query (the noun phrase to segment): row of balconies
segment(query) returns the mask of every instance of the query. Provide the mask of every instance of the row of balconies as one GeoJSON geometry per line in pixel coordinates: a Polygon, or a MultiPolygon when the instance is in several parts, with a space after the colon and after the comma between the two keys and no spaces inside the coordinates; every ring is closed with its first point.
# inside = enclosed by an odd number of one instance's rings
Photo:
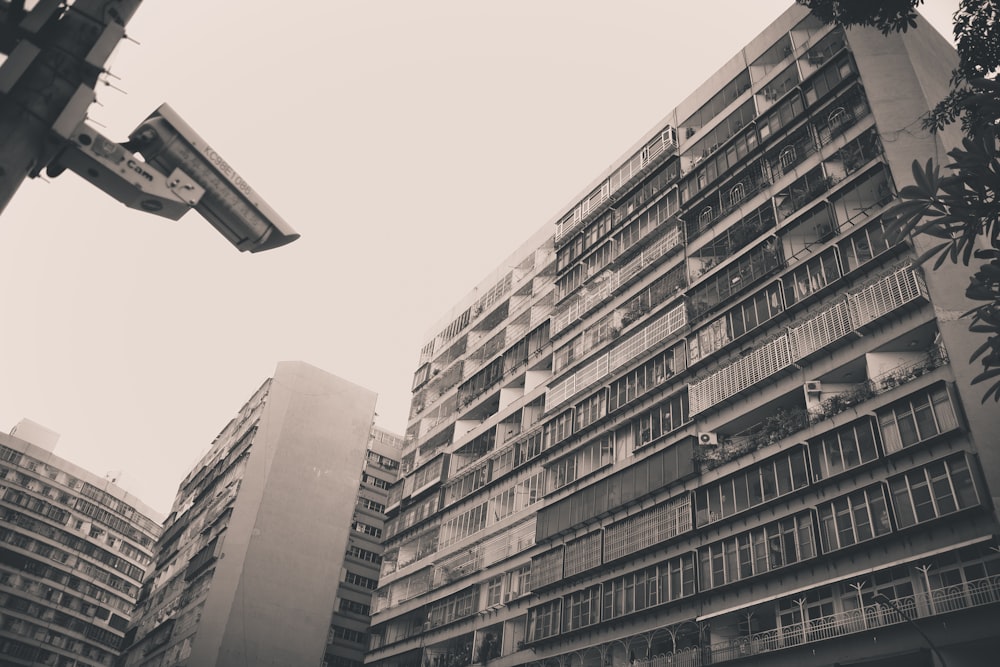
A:
{"type": "MultiPolygon", "coordinates": [[[[558,402],[552,402],[554,397],[561,395],[559,390],[562,386],[569,387],[572,385],[573,390],[565,395],[570,396],[574,393],[584,388],[577,380],[574,373],[574,376],[567,377],[555,386],[556,390],[554,394],[550,394],[547,404],[547,409],[551,409],[557,406],[558,402]]],[[[829,179],[824,178],[817,181],[823,184],[823,191],[830,187],[830,183],[829,179]]],[[[737,284],[737,288],[742,289],[749,285],[751,281],[741,280],[737,284]]],[[[709,280],[715,272],[714,271],[703,277],[699,276],[694,280],[709,280]]],[[[703,312],[698,309],[698,304],[692,304],[692,309],[700,316],[703,312]]],[[[805,191],[811,193],[810,197],[818,193],[814,190],[807,187],[805,191]]],[[[689,291],[697,292],[697,286],[692,286],[689,291]]],[[[867,158],[870,160],[873,156],[868,154],[867,158]]],[[[772,240],[771,247],[776,243],[772,240]]],[[[795,190],[792,186],[789,191],[795,190]]],[[[729,281],[725,284],[729,287],[729,281]]],[[[705,273],[704,268],[701,273],[705,273]]],[[[734,282],[738,278],[733,278],[734,282]]]]}
{"type": "Polygon", "coordinates": [[[696,415],[723,401],[727,400],[791,365],[816,350],[825,348],[850,333],[860,331],[864,326],[881,317],[918,299],[927,299],[927,289],[921,276],[909,265],[897,269],[860,290],[848,293],[845,299],[763,345],[757,345],[751,353],[689,385],[690,415],[696,415]],[[845,313],[850,324],[844,322],[845,313]]]}
{"type": "Polygon", "coordinates": [[[607,210],[618,197],[619,193],[625,190],[662,163],[669,156],[675,153],[677,146],[676,132],[668,125],[640,150],[628,160],[560,220],[556,223],[555,244],[557,248],[568,240],[572,234],[607,210]]]}
{"type": "MultiPolygon", "coordinates": [[[[870,632],[877,629],[969,609],[977,609],[1000,602],[1000,574],[896,597],[877,596],[878,601],[859,608],[822,615],[816,615],[806,620],[785,624],[773,629],[703,646],[697,645],[635,661],[635,667],[697,667],[747,659],[790,648],[807,645],[836,638],[870,632]]],[[[802,594],[803,604],[807,598],[802,594]]]]}

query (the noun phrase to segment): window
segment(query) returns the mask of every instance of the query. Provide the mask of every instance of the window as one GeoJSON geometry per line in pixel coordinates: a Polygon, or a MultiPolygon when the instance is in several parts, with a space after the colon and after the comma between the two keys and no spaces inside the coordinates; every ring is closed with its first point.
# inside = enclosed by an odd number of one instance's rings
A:
{"type": "Polygon", "coordinates": [[[866,418],[848,425],[809,442],[809,449],[814,477],[818,480],[830,477],[878,458],[871,421],[866,418]]]}
{"type": "Polygon", "coordinates": [[[606,434],[595,441],[586,445],[575,452],[547,467],[548,476],[547,491],[551,492],[575,481],[613,462],[614,458],[613,434],[606,434]]]}
{"type": "Polygon", "coordinates": [[[442,523],[440,534],[440,548],[448,546],[485,528],[487,524],[488,515],[487,510],[488,502],[483,502],[442,523]]]}
{"type": "Polygon", "coordinates": [[[388,489],[391,485],[391,483],[373,476],[366,473],[362,473],[362,482],[373,486],[377,488],[384,489],[388,489]]]}
{"type": "Polygon", "coordinates": [[[570,409],[546,423],[543,428],[543,448],[546,449],[559,443],[566,439],[572,434],[573,426],[573,410],[570,409]]]}
{"type": "Polygon", "coordinates": [[[800,447],[765,462],[697,490],[696,496],[697,525],[703,526],[767,502],[808,485],[804,450],[800,447]]]}
{"type": "Polygon", "coordinates": [[[687,391],[674,395],[664,401],[659,405],[641,415],[632,422],[634,449],[642,447],[660,438],[683,425],[687,419],[687,391]]]}
{"type": "Polygon", "coordinates": [[[377,553],[363,549],[353,545],[350,545],[348,552],[349,555],[359,559],[377,564],[382,563],[382,557],[377,553]]]}
{"type": "Polygon", "coordinates": [[[604,619],[609,620],[652,607],[660,603],[659,590],[659,566],[652,566],[613,579],[604,583],[602,604],[604,619]]]}
{"type": "Polygon", "coordinates": [[[470,587],[470,588],[435,602],[430,605],[428,616],[431,628],[439,627],[476,613],[476,607],[478,587],[470,587]]]}
{"type": "Polygon", "coordinates": [[[348,570],[346,572],[344,582],[373,590],[377,589],[377,581],[373,579],[356,574],[348,570]]]}
{"type": "Polygon", "coordinates": [[[708,589],[741,580],[811,558],[815,556],[812,534],[812,514],[807,511],[765,525],[761,527],[709,545],[699,549],[700,581],[703,588],[708,589]]]}
{"type": "Polygon", "coordinates": [[[562,600],[557,599],[528,610],[527,623],[527,633],[528,641],[537,641],[558,634],[560,629],[561,606],[562,600]]]}
{"type": "Polygon", "coordinates": [[[979,504],[978,494],[965,455],[961,453],[913,470],[888,481],[899,528],[903,528],[920,523],[979,504]]]}
{"type": "Polygon", "coordinates": [[[783,305],[780,288],[776,283],[767,286],[756,294],[743,301],[731,310],[727,315],[734,339],[746,333],[767,322],[783,310],[783,305]]]}
{"type": "Polygon", "coordinates": [[[504,575],[498,575],[490,579],[485,585],[485,599],[484,603],[486,607],[490,607],[502,603],[502,592],[504,575]]]}
{"type": "Polygon", "coordinates": [[[607,411],[607,392],[603,389],[596,394],[586,399],[577,405],[575,410],[576,426],[576,432],[594,423],[604,417],[607,411]]]}
{"type": "Polygon", "coordinates": [[[878,413],[879,426],[886,454],[896,451],[958,427],[956,414],[946,387],[940,386],[931,390],[903,400],[878,413]]]}
{"type": "Polygon", "coordinates": [[[565,610],[564,619],[565,631],[570,631],[596,624],[600,621],[601,586],[599,584],[583,590],[574,592],[564,597],[564,606],[565,610]]]}
{"type": "Polygon", "coordinates": [[[612,382],[609,401],[609,410],[616,410],[649,391],[654,389],[670,378],[675,372],[675,356],[683,359],[684,354],[677,354],[672,350],[655,357],[641,366],[612,382]]]}
{"type": "Polygon", "coordinates": [[[828,125],[832,131],[837,128],[848,120],[848,114],[844,107],[837,107],[830,112],[827,119],[828,125]]]}
{"type": "Polygon", "coordinates": [[[794,146],[787,146],[782,149],[779,155],[779,162],[782,169],[786,169],[794,164],[796,160],[796,152],[794,146]]]}
{"type": "Polygon", "coordinates": [[[699,226],[701,228],[703,228],[709,224],[710,224],[713,219],[713,209],[710,204],[702,209],[698,216],[699,226]]]}
{"type": "Polygon", "coordinates": [[[381,538],[382,534],[382,529],[370,525],[359,521],[353,521],[351,526],[354,531],[377,538],[381,538]]]}
{"type": "Polygon", "coordinates": [[[891,532],[886,498],[884,488],[880,483],[841,497],[818,507],[820,543],[822,550],[826,553],[877,537],[891,532]]]}
{"type": "Polygon", "coordinates": [[[742,183],[738,183],[732,187],[729,193],[729,200],[730,206],[736,206],[746,198],[746,191],[745,187],[742,183]]]}
{"type": "Polygon", "coordinates": [[[528,593],[531,591],[530,577],[531,575],[531,565],[529,564],[520,567],[507,574],[509,594],[512,599],[528,593]]]}
{"type": "Polygon", "coordinates": [[[889,234],[883,221],[880,217],[838,244],[844,264],[845,272],[852,271],[870,261],[890,248],[889,234]]]}
{"type": "Polygon", "coordinates": [[[853,73],[854,69],[849,55],[845,54],[824,67],[803,86],[806,103],[811,105],[823,97],[853,73]]]}
{"type": "Polygon", "coordinates": [[[341,599],[339,606],[340,611],[350,613],[366,616],[370,616],[371,610],[369,605],[347,599],[341,599]]]}
{"type": "Polygon", "coordinates": [[[822,289],[840,277],[840,271],[835,248],[829,248],[820,255],[809,260],[805,265],[801,266],[791,273],[783,277],[786,304],[793,304],[822,289]]]}
{"type": "Polygon", "coordinates": [[[359,506],[372,511],[384,514],[385,512],[385,505],[367,498],[360,497],[358,503],[359,506]]]}

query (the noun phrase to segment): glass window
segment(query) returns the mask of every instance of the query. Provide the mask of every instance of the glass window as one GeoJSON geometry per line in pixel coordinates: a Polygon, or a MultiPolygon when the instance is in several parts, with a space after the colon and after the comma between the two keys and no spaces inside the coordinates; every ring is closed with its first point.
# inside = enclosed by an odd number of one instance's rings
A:
{"type": "Polygon", "coordinates": [[[817,514],[819,521],[820,546],[824,552],[828,552],[881,536],[891,531],[888,515],[888,508],[883,487],[878,484],[817,506],[817,514]]]}
{"type": "Polygon", "coordinates": [[[878,456],[875,444],[872,425],[869,419],[862,419],[811,441],[808,446],[814,475],[817,479],[825,479],[877,458],[878,456]]]}
{"type": "Polygon", "coordinates": [[[877,413],[883,445],[887,454],[928,439],[938,434],[957,428],[958,424],[956,414],[946,387],[942,386],[905,399],[877,413]]]}
{"type": "Polygon", "coordinates": [[[979,504],[978,495],[965,455],[957,454],[888,480],[899,527],[903,528],[979,504]]]}

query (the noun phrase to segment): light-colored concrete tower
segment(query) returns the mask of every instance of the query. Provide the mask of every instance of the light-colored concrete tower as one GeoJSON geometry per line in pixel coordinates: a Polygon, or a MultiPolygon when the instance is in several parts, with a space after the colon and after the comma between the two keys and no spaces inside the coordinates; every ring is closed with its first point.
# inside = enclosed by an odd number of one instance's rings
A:
{"type": "Polygon", "coordinates": [[[374,416],[376,394],[302,362],[282,362],[214,441],[209,451],[182,483],[156,549],[155,570],[142,592],[141,614],[123,665],[321,665],[339,583],[345,575],[344,560],[374,416]]]}

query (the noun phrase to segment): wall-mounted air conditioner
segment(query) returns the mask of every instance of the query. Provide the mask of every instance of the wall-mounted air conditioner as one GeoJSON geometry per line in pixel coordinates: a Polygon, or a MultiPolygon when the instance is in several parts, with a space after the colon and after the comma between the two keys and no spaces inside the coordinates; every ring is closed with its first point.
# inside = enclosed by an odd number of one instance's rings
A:
{"type": "Polygon", "coordinates": [[[804,385],[804,389],[806,393],[822,393],[822,385],[821,381],[807,381],[804,385]]]}
{"type": "Polygon", "coordinates": [[[718,433],[714,432],[702,432],[697,434],[698,444],[701,446],[717,446],[719,443],[718,433]]]}

